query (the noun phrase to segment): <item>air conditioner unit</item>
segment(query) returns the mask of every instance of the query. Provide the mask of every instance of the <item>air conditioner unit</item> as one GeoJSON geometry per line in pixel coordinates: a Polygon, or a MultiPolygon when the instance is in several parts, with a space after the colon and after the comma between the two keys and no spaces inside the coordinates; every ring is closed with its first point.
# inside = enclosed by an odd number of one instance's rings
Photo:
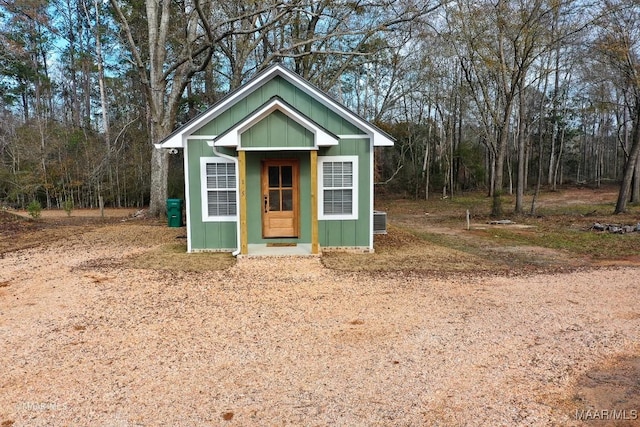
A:
{"type": "Polygon", "coordinates": [[[386,225],[387,221],[387,213],[380,211],[374,211],[373,216],[373,234],[387,234],[387,229],[386,225]]]}

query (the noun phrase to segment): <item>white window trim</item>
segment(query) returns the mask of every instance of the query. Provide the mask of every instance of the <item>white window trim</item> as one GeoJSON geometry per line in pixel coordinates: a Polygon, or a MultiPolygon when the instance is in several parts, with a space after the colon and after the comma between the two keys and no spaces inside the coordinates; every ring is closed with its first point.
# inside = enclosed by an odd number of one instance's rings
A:
{"type": "Polygon", "coordinates": [[[318,156],[318,165],[317,169],[318,173],[318,220],[357,220],[358,218],[359,207],[358,200],[358,184],[359,180],[358,169],[358,156],[353,155],[349,156],[318,156]],[[352,162],[353,167],[352,208],[352,213],[350,214],[328,215],[324,214],[324,201],[323,168],[323,162],[352,162]]]}
{"type": "Polygon", "coordinates": [[[234,163],[234,167],[236,178],[236,186],[235,190],[236,194],[236,213],[239,209],[239,196],[238,185],[239,181],[237,164],[231,160],[220,157],[200,157],[200,164],[201,188],[202,222],[234,222],[238,220],[238,215],[220,216],[210,216],[208,210],[208,194],[206,170],[206,165],[212,163],[234,163]]]}

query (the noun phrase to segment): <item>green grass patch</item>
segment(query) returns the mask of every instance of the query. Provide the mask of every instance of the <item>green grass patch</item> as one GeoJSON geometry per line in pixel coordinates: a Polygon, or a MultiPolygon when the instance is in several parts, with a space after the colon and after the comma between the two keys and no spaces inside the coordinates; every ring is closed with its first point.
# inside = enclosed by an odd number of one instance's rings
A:
{"type": "MultiPolygon", "coordinates": [[[[592,265],[592,261],[612,262],[637,259],[640,252],[640,232],[621,235],[598,232],[589,229],[597,222],[605,224],[634,225],[640,222],[640,206],[631,205],[625,214],[613,215],[617,189],[613,187],[600,189],[568,188],[558,191],[542,191],[537,199],[535,216],[514,214],[515,199],[514,195],[503,195],[504,216],[500,218],[490,218],[491,200],[484,192],[463,193],[450,198],[433,198],[429,200],[386,199],[376,200],[376,208],[388,212],[388,224],[401,228],[416,239],[411,245],[413,253],[422,252],[422,256],[427,260],[435,247],[441,259],[446,259],[444,251],[449,250],[476,260],[478,268],[501,268],[538,270],[592,265]],[[493,225],[488,223],[494,219],[511,219],[515,225],[493,225]],[[466,229],[466,210],[471,214],[471,230],[466,229]]],[[[376,242],[376,252],[397,259],[399,266],[403,265],[402,257],[408,256],[406,247],[385,247],[384,242],[376,242]]],[[[530,209],[532,195],[525,195],[524,208],[526,213],[530,209]]],[[[475,268],[466,263],[470,273],[475,268]]]]}
{"type": "Polygon", "coordinates": [[[375,236],[375,254],[359,254],[339,252],[328,252],[323,254],[322,261],[326,267],[338,270],[351,271],[386,272],[437,272],[444,273],[481,272],[493,272],[506,270],[505,266],[482,258],[476,250],[472,247],[459,244],[445,236],[417,232],[406,227],[389,225],[388,234],[375,236]]]}
{"type": "Polygon", "coordinates": [[[567,251],[578,255],[589,256],[596,259],[617,259],[640,254],[640,235],[635,233],[627,234],[615,234],[591,231],[584,229],[553,228],[545,227],[545,229],[527,232],[526,234],[514,232],[506,229],[492,230],[491,233],[499,239],[501,244],[524,245],[530,245],[567,251]]]}

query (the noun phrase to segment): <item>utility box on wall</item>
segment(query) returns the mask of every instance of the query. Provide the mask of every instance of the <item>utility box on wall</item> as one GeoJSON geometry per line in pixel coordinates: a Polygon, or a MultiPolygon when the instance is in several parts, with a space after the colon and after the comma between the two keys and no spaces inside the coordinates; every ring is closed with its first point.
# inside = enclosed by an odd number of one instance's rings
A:
{"type": "Polygon", "coordinates": [[[387,213],[380,211],[374,211],[373,216],[373,234],[387,234],[387,224],[386,226],[387,218],[387,213]]]}

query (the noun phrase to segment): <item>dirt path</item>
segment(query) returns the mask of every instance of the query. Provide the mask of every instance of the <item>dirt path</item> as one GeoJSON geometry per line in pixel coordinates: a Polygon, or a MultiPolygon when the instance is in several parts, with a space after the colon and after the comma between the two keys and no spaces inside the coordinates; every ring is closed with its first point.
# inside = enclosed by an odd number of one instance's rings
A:
{"type": "MultiPolygon", "coordinates": [[[[127,257],[152,251],[157,245],[176,239],[165,228],[135,224],[105,226],[32,248],[5,253],[0,262],[0,422],[2,426],[100,425],[107,426],[161,425],[342,425],[346,426],[429,425],[604,425],[598,421],[576,421],[576,410],[625,410],[627,418],[640,409],[638,381],[622,381],[610,372],[624,372],[638,379],[633,358],[640,353],[640,269],[628,268],[514,278],[435,279],[424,275],[342,273],[324,268],[318,259],[267,258],[242,260],[228,270],[196,273],[127,268],[127,257]],[[613,386],[619,398],[612,402],[609,389],[585,382],[593,377],[599,386],[613,386]]],[[[638,420],[622,420],[620,425],[634,425],[638,420]]]]}

